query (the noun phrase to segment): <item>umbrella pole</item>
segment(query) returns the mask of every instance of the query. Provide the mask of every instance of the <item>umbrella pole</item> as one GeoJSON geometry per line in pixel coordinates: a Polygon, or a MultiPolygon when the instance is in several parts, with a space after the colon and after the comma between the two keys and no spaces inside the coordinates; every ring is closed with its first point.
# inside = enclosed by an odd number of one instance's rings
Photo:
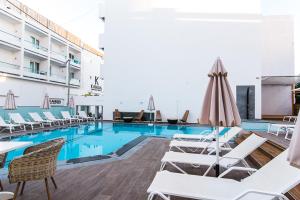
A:
{"type": "Polygon", "coordinates": [[[219,158],[219,126],[217,126],[216,129],[216,164],[215,166],[216,176],[217,178],[220,174],[219,158]]]}

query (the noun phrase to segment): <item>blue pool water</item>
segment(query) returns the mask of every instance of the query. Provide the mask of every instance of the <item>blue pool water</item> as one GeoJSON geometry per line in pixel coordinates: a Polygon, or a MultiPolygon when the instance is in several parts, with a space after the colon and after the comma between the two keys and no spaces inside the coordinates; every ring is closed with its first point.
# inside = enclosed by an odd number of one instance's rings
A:
{"type": "MultiPolygon", "coordinates": [[[[101,155],[107,155],[116,151],[126,144],[140,136],[149,136],[164,137],[171,138],[175,133],[192,134],[199,134],[204,131],[207,132],[211,132],[213,128],[209,127],[177,126],[173,125],[172,126],[162,125],[149,126],[144,124],[133,124],[94,123],[86,125],[82,125],[65,129],[60,129],[47,132],[43,132],[36,134],[22,136],[12,139],[14,141],[30,141],[34,144],[37,144],[57,138],[64,138],[66,142],[61,151],[58,158],[59,161],[66,161],[71,159],[101,155]]],[[[8,153],[6,165],[14,158],[22,155],[25,148],[22,148],[8,153]]],[[[248,124],[244,124],[245,128],[249,130],[254,130],[265,129],[264,125],[260,124],[255,126],[248,124]]],[[[222,132],[225,133],[226,129],[222,132]]]]}

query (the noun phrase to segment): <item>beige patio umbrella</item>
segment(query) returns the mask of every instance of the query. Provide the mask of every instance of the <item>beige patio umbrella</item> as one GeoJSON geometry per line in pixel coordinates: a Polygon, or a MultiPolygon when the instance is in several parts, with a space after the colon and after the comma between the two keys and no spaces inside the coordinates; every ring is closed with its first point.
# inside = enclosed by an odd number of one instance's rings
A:
{"type": "MultiPolygon", "coordinates": [[[[17,107],[16,106],[14,92],[13,94],[12,90],[9,90],[6,96],[4,107],[4,110],[15,110],[17,107]]],[[[4,118],[5,120],[5,116],[3,116],[4,118]]]]}
{"type": "Polygon", "coordinates": [[[16,108],[15,97],[12,91],[13,90],[9,90],[6,96],[4,108],[6,110],[15,110],[16,108]]]}
{"type": "Polygon", "coordinates": [[[44,109],[50,109],[50,105],[49,98],[48,94],[46,92],[41,108],[44,109]]]}
{"type": "Polygon", "coordinates": [[[227,78],[228,73],[224,67],[222,62],[220,58],[217,58],[211,70],[208,75],[210,79],[206,92],[199,121],[200,124],[210,125],[216,127],[216,175],[219,176],[219,127],[221,126],[228,127],[237,126],[241,124],[241,120],[235,100],[227,78]]]}
{"type": "Polygon", "coordinates": [[[299,111],[298,118],[298,119],[296,123],[291,142],[290,141],[288,156],[288,160],[292,166],[299,168],[300,168],[300,149],[299,151],[300,143],[300,113],[299,111]]]}
{"type": "Polygon", "coordinates": [[[154,99],[152,95],[151,94],[149,100],[148,105],[148,109],[150,112],[150,121],[149,125],[153,125],[151,123],[152,118],[151,115],[153,110],[154,112],[155,108],[154,99]]]}

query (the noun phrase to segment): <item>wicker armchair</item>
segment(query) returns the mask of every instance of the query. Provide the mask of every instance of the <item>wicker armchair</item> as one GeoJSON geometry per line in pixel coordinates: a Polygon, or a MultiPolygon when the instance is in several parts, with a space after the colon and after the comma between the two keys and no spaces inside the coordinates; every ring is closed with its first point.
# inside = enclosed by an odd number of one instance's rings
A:
{"type": "Polygon", "coordinates": [[[51,179],[54,185],[55,189],[57,189],[57,186],[55,182],[53,177],[56,171],[57,157],[64,143],[64,139],[61,138],[53,140],[44,143],[29,147],[25,150],[23,156],[15,159],[10,163],[9,168],[9,173],[8,177],[10,183],[17,183],[17,185],[14,196],[14,200],[16,199],[21,182],[23,182],[20,195],[24,194],[23,193],[26,181],[40,180],[44,179],[46,187],[47,195],[49,200],[51,199],[49,190],[48,185],[48,178],[52,178],[51,179]]]}
{"type": "MultiPolygon", "coordinates": [[[[4,168],[7,155],[7,153],[3,153],[5,154],[0,154],[0,169],[3,168],[4,168]]],[[[0,180],[0,190],[3,191],[3,187],[1,182],[1,178],[0,180]]]]}

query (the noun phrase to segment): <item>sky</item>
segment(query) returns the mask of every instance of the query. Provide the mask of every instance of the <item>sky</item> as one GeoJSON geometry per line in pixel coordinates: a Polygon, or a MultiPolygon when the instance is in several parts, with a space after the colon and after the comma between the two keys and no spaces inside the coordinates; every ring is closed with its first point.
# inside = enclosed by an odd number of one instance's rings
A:
{"type": "MultiPolygon", "coordinates": [[[[216,11],[219,8],[218,12],[228,13],[232,12],[247,13],[262,13],[266,15],[295,15],[295,51],[296,59],[295,57],[296,73],[300,75],[300,58],[296,55],[300,55],[300,34],[300,0],[150,0],[131,0],[133,5],[134,4],[141,8],[143,3],[146,8],[150,2],[151,7],[170,7],[170,4],[176,10],[185,12],[188,11],[209,12],[209,9],[216,11]]],[[[85,42],[98,49],[98,45],[99,33],[104,32],[104,25],[98,17],[99,7],[99,2],[104,0],[19,0],[23,3],[34,9],[43,15],[81,38],[85,42]]]]}

